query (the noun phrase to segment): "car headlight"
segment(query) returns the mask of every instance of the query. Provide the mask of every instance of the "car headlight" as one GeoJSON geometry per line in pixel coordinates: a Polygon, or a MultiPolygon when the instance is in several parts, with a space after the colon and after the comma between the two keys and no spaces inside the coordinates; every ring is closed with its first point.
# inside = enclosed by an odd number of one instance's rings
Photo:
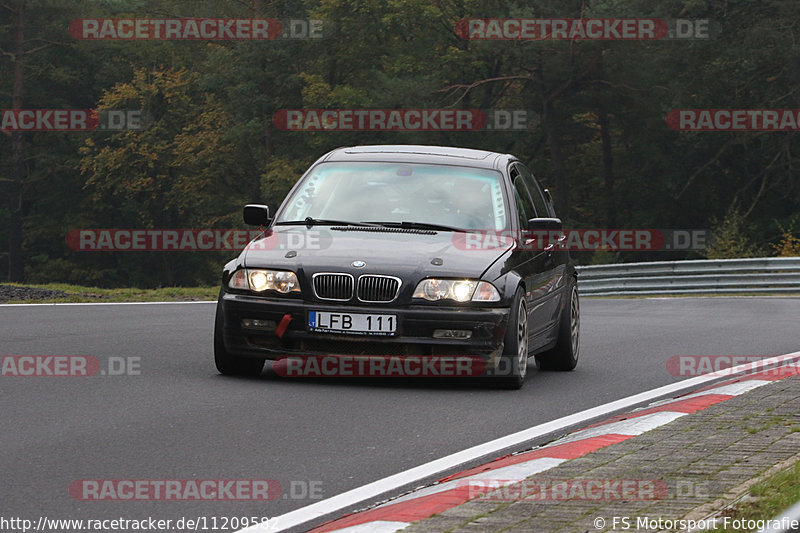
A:
{"type": "Polygon", "coordinates": [[[413,294],[413,298],[422,298],[431,301],[437,301],[445,299],[449,299],[461,302],[472,301],[495,302],[500,300],[500,295],[497,289],[490,283],[484,281],[470,280],[453,280],[431,278],[420,281],[413,294]]]}
{"type": "Polygon", "coordinates": [[[273,291],[284,294],[295,292],[300,292],[300,288],[296,274],[289,271],[281,271],[261,269],[240,269],[234,273],[228,284],[229,288],[244,290],[250,290],[256,292],[273,291]]]}

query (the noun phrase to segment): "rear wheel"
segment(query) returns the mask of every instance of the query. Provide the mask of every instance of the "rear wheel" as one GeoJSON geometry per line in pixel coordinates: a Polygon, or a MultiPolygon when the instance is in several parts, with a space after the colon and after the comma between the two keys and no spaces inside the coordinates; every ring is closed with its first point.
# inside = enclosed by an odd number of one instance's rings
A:
{"type": "Polygon", "coordinates": [[[513,300],[504,341],[504,350],[496,369],[496,373],[501,374],[495,377],[496,387],[506,389],[520,389],[523,385],[527,370],[528,348],[528,322],[527,309],[522,289],[518,289],[513,300]]]}
{"type": "Polygon", "coordinates": [[[223,375],[244,376],[259,376],[263,370],[264,360],[258,359],[237,357],[229,353],[225,347],[223,339],[223,329],[224,323],[222,313],[221,304],[218,302],[216,311],[214,337],[214,357],[217,370],[223,375]]]}
{"type": "Polygon", "coordinates": [[[568,371],[573,370],[577,365],[579,354],[580,316],[580,309],[577,283],[574,279],[568,286],[568,301],[563,311],[560,319],[557,343],[553,349],[535,356],[537,367],[543,370],[568,371]]]}

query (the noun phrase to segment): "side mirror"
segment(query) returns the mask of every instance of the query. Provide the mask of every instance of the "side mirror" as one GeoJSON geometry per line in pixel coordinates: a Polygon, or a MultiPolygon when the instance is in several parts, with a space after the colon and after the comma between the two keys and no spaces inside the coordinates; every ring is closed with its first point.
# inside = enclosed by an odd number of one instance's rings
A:
{"type": "Polygon", "coordinates": [[[247,204],[243,209],[243,218],[245,223],[249,225],[261,226],[269,223],[270,221],[268,206],[259,204],[247,204]]]}
{"type": "Polygon", "coordinates": [[[530,231],[558,231],[562,229],[562,221],[558,218],[533,218],[528,220],[528,225],[527,229],[530,231]]]}
{"type": "Polygon", "coordinates": [[[560,218],[533,218],[528,220],[528,225],[525,243],[536,243],[532,249],[549,252],[553,250],[558,244],[561,239],[563,226],[560,218]]]}

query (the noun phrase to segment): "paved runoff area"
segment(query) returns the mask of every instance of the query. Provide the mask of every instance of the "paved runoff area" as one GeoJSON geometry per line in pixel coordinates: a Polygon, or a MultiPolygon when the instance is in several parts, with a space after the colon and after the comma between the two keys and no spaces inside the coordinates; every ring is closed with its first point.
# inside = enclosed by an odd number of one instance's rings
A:
{"type": "Polygon", "coordinates": [[[505,457],[441,479],[437,483],[375,507],[328,522],[312,531],[433,533],[488,532],[662,531],[702,529],[717,526],[737,526],[734,518],[724,516],[723,509],[744,496],[756,478],[763,478],[800,460],[800,367],[790,365],[737,377],[591,425],[547,445],[505,457]]]}

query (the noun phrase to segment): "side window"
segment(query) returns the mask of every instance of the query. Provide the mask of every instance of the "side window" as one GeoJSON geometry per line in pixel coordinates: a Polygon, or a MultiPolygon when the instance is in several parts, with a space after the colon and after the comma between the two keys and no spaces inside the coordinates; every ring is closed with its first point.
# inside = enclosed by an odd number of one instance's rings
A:
{"type": "Polygon", "coordinates": [[[519,227],[523,229],[527,227],[527,221],[530,217],[526,211],[526,208],[520,196],[520,190],[519,192],[515,186],[514,191],[514,197],[517,209],[518,221],[519,227]]]}
{"type": "Polygon", "coordinates": [[[513,181],[513,186],[516,206],[517,204],[518,217],[520,228],[527,228],[527,223],[528,219],[536,217],[536,211],[523,178],[519,172],[516,164],[512,169],[510,174],[513,181]]]}
{"type": "Polygon", "coordinates": [[[550,217],[551,213],[540,187],[528,169],[522,165],[518,164],[520,175],[529,190],[535,209],[537,217],[550,217]]]}

